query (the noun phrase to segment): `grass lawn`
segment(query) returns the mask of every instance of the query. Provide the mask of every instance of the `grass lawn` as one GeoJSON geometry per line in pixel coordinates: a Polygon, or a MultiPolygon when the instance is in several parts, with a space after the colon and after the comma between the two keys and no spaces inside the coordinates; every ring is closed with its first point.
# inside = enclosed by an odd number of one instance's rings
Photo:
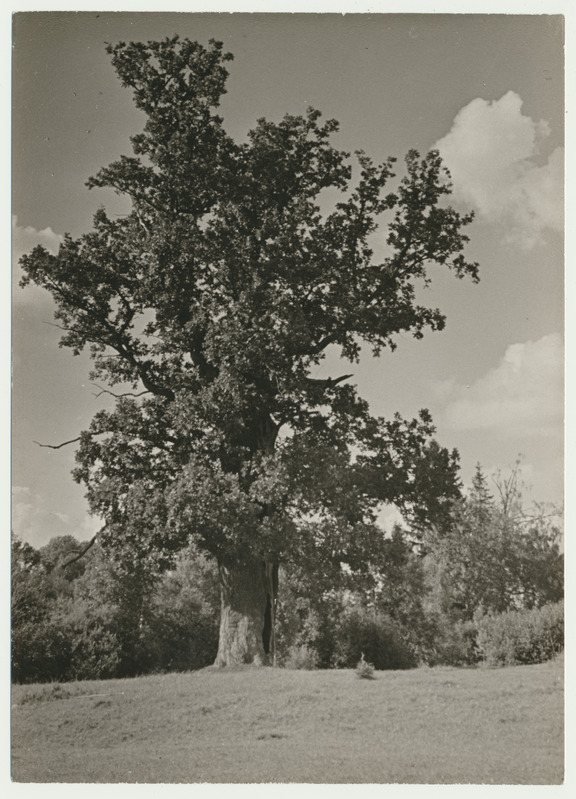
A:
{"type": "Polygon", "coordinates": [[[12,687],[12,779],[18,782],[169,783],[385,783],[560,784],[563,779],[563,662],[559,659],[545,664],[497,669],[453,669],[445,668],[376,672],[375,680],[361,680],[350,670],[305,672],[265,668],[234,671],[207,669],[195,672],[117,680],[12,687]]]}

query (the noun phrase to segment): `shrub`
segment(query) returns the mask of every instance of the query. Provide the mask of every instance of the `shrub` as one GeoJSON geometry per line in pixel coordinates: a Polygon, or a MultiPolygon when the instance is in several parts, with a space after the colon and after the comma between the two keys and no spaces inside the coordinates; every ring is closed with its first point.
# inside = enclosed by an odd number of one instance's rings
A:
{"type": "Polygon", "coordinates": [[[288,650],[287,654],[284,659],[283,664],[284,668],[298,670],[314,670],[318,668],[319,657],[315,649],[307,645],[293,645],[288,650]]]}
{"type": "Polygon", "coordinates": [[[60,627],[66,631],[67,637],[71,644],[70,662],[66,670],[57,675],[59,680],[98,680],[123,676],[121,669],[121,649],[117,635],[113,629],[113,619],[111,615],[96,609],[92,612],[85,608],[72,609],[68,622],[61,618],[60,627]]]}
{"type": "Polygon", "coordinates": [[[477,640],[480,653],[488,665],[508,665],[541,663],[552,658],[563,650],[564,642],[564,610],[563,601],[530,610],[510,611],[497,615],[475,615],[475,623],[478,631],[477,640]]]}
{"type": "Polygon", "coordinates": [[[413,668],[418,665],[416,656],[410,647],[405,643],[398,625],[385,614],[360,607],[349,609],[342,617],[335,636],[335,648],[332,658],[332,666],[344,668],[353,668],[357,665],[359,656],[366,656],[377,670],[413,668]]]}
{"type": "Polygon", "coordinates": [[[50,619],[37,622],[28,622],[13,630],[12,637],[12,679],[19,683],[29,683],[48,682],[67,678],[70,666],[72,643],[65,628],[50,619]]]}
{"type": "Polygon", "coordinates": [[[451,618],[443,614],[436,614],[433,619],[434,635],[434,645],[424,659],[427,665],[432,666],[441,665],[458,667],[474,665],[480,660],[477,643],[477,628],[473,621],[455,621],[451,618]]]}
{"type": "Polygon", "coordinates": [[[154,607],[154,614],[146,626],[143,644],[149,656],[150,670],[157,672],[170,671],[184,671],[203,668],[213,663],[217,653],[218,643],[218,620],[215,615],[206,613],[203,607],[186,598],[177,607],[154,607]]]}
{"type": "Polygon", "coordinates": [[[356,675],[361,679],[373,679],[375,669],[373,664],[366,661],[364,657],[364,653],[362,653],[360,661],[357,664],[355,671],[356,675]]]}

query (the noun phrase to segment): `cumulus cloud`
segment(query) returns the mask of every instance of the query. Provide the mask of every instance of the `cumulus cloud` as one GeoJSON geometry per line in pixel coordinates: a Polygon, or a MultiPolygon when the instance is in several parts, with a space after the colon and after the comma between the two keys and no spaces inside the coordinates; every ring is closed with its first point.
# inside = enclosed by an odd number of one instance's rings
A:
{"type": "Polygon", "coordinates": [[[534,120],[522,113],[522,101],[517,93],[510,91],[499,100],[491,102],[476,97],[456,115],[451,131],[435,144],[452,174],[454,186],[453,200],[475,209],[479,219],[505,226],[507,239],[528,249],[543,241],[543,235],[546,230],[561,232],[563,228],[563,151],[560,147],[553,151],[545,163],[539,162],[539,147],[550,132],[548,122],[534,120]]]}
{"type": "Polygon", "coordinates": [[[64,535],[72,535],[81,541],[91,537],[101,527],[101,522],[96,518],[78,513],[65,513],[49,507],[45,499],[25,486],[12,486],[12,529],[16,535],[36,547],[44,546],[53,537],[64,535]]]}
{"type": "Polygon", "coordinates": [[[454,380],[441,383],[437,387],[437,397],[446,403],[442,416],[444,424],[456,431],[487,431],[498,432],[501,436],[514,435],[530,436],[562,432],[563,412],[563,345],[560,335],[550,334],[534,342],[515,343],[509,346],[499,364],[469,386],[460,384],[454,380]]]}
{"type": "Polygon", "coordinates": [[[33,493],[29,488],[21,486],[14,486],[12,490],[12,528],[17,535],[35,546],[44,544],[52,537],[63,534],[65,524],[59,514],[47,509],[41,497],[33,493]]]}
{"type": "Polygon", "coordinates": [[[18,225],[17,216],[12,216],[12,294],[14,303],[23,303],[37,299],[38,293],[45,297],[45,292],[31,285],[24,290],[19,287],[19,282],[23,274],[19,261],[22,255],[29,253],[36,245],[43,245],[51,254],[56,254],[59,246],[63,240],[63,236],[56,233],[49,227],[39,231],[29,225],[25,227],[18,225]]]}
{"type": "Polygon", "coordinates": [[[20,486],[12,486],[12,526],[16,533],[21,535],[23,530],[27,528],[27,520],[33,509],[33,498],[29,488],[20,486]]]}
{"type": "Polygon", "coordinates": [[[14,254],[19,258],[23,254],[27,253],[34,247],[40,244],[46,248],[51,253],[56,254],[59,246],[63,240],[63,236],[54,232],[50,226],[40,231],[30,226],[19,226],[17,216],[12,216],[12,241],[14,254]]]}

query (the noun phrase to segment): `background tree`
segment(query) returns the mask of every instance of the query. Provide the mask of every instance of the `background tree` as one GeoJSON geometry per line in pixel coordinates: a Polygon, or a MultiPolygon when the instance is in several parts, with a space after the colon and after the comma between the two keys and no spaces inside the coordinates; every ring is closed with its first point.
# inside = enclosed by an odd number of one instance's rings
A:
{"type": "Polygon", "coordinates": [[[478,610],[495,613],[521,608],[529,609],[557,602],[563,598],[563,558],[560,548],[560,533],[550,513],[537,505],[531,513],[524,510],[518,481],[519,467],[518,463],[508,478],[496,477],[496,499],[489,490],[486,477],[478,464],[469,494],[454,506],[451,523],[447,527],[436,531],[436,539],[430,550],[427,567],[429,580],[437,608],[453,620],[471,621],[478,610]]]}
{"type": "Polygon", "coordinates": [[[102,209],[95,215],[93,230],[75,241],[67,235],[56,257],[39,247],[21,260],[26,278],[51,291],[64,334],[61,343],[77,353],[89,346],[94,363],[93,378],[106,382],[117,401],[113,411],[100,411],[80,438],[75,477],[86,485],[91,511],[106,520],[100,539],[143,573],[158,574],[191,540],[218,561],[223,598],[217,663],[264,662],[273,652],[278,563],[307,562],[326,574],[367,568],[383,533],[376,522],[379,503],[393,503],[424,524],[428,510],[436,514],[457,491],[457,460],[432,442],[433,427],[427,411],[413,421],[376,419],[343,374],[317,380],[311,375],[331,347],[351,362],[358,359],[364,342],[376,353],[394,347],[397,333],[422,334],[445,326],[441,311],[418,304],[415,287],[429,284],[433,265],[477,280],[477,265],[464,260],[465,226],[471,221],[441,201],[450,193],[449,178],[436,151],[423,158],[411,150],[394,191],[389,191],[395,158],[378,165],[358,151],[354,170],[348,155],[329,144],[339,125],[310,108],[304,116],[286,115],[278,124],[261,118],[242,143],[233,142],[215,110],[225,89],[227,55],[215,40],[205,46],[176,36],[164,41],[108,45],[114,67],[146,119],[143,131],[131,138],[134,156],[123,156],[89,181],[89,187],[111,188],[132,201],[129,215],[113,220],[102,209]],[[376,258],[374,233],[382,220],[388,227],[376,258]],[[432,481],[421,481],[431,461],[444,465],[432,481]]]}
{"type": "Polygon", "coordinates": [[[65,580],[70,581],[74,580],[83,574],[90,557],[87,553],[85,557],[77,557],[86,548],[71,535],[53,537],[48,543],[39,549],[39,556],[46,572],[65,580]]]}
{"type": "Polygon", "coordinates": [[[12,533],[11,548],[11,607],[13,630],[21,625],[42,615],[43,608],[39,598],[40,592],[38,587],[43,575],[43,570],[39,553],[30,545],[20,539],[12,533]]]}
{"type": "Polygon", "coordinates": [[[147,651],[147,659],[154,670],[176,671],[202,668],[214,662],[218,645],[218,624],[220,597],[218,571],[212,560],[188,548],[179,555],[174,568],[163,575],[153,595],[144,631],[144,644],[147,651]]]}
{"type": "Polygon", "coordinates": [[[69,641],[61,625],[55,622],[55,609],[59,604],[69,602],[73,594],[73,581],[80,573],[73,570],[67,578],[56,564],[62,562],[71,550],[80,547],[74,538],[69,536],[55,538],[42,549],[36,550],[13,535],[11,566],[11,631],[12,635],[11,662],[13,678],[18,681],[44,681],[67,676],[67,666],[69,658],[69,641]]]}
{"type": "Polygon", "coordinates": [[[152,582],[136,567],[128,570],[121,560],[112,560],[99,543],[91,549],[88,556],[68,566],[70,553],[82,551],[82,546],[70,536],[54,538],[39,551],[15,538],[13,546],[12,572],[12,676],[16,682],[37,682],[128,677],[158,671],[200,668],[213,662],[218,644],[218,575],[216,567],[196,552],[185,550],[179,556],[174,568],[152,582]]]}
{"type": "Polygon", "coordinates": [[[316,574],[305,567],[282,574],[284,588],[279,606],[279,650],[289,666],[301,660],[301,668],[310,665],[306,653],[315,652],[314,664],[322,668],[355,666],[364,652],[366,658],[378,668],[407,668],[425,660],[432,647],[433,630],[427,619],[424,607],[426,590],[422,556],[415,552],[406,532],[396,524],[391,535],[384,537],[374,546],[369,570],[355,573],[348,569],[335,575],[316,574]]]}

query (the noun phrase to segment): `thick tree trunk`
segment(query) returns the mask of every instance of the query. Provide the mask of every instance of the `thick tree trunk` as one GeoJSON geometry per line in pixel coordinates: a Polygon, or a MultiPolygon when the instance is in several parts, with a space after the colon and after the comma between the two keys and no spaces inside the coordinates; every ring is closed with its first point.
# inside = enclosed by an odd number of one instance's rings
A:
{"type": "Polygon", "coordinates": [[[221,667],[246,664],[263,665],[274,663],[275,656],[274,627],[278,569],[276,564],[255,559],[253,561],[228,565],[220,564],[221,602],[221,615],[218,653],[214,665],[221,667]]]}

